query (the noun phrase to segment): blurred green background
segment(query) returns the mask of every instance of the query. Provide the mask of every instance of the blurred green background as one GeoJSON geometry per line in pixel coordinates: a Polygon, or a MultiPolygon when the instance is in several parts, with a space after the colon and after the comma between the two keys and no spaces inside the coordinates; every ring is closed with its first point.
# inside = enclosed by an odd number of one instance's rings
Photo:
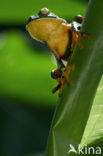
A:
{"type": "Polygon", "coordinates": [[[41,8],[45,7],[49,8],[52,12],[61,17],[66,19],[69,23],[75,15],[80,14],[85,15],[85,13],[88,1],[86,0],[40,0],[42,1],[34,0],[25,0],[20,1],[6,0],[1,0],[0,9],[0,121],[0,156],[38,156],[43,153],[44,153],[46,145],[49,129],[56,103],[58,99],[58,93],[54,94],[51,93],[52,88],[55,87],[56,83],[50,76],[51,70],[56,67],[55,61],[50,51],[47,46],[37,42],[30,38],[29,34],[25,29],[26,22],[29,16],[37,13],[41,8]]]}

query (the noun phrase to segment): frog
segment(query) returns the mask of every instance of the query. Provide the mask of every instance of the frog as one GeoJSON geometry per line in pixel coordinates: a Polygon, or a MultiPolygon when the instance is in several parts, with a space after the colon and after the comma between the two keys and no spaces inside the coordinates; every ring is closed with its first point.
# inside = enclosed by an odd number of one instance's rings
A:
{"type": "Polygon", "coordinates": [[[69,23],[64,19],[59,17],[53,13],[47,8],[43,8],[38,12],[39,13],[29,17],[26,24],[26,29],[32,38],[42,43],[47,44],[50,49],[54,55],[57,61],[57,69],[53,69],[51,72],[51,76],[52,78],[57,80],[57,84],[58,83],[56,87],[52,89],[53,94],[54,93],[58,90],[59,90],[59,95],[62,95],[63,89],[66,82],[71,86],[72,86],[72,82],[69,77],[71,71],[75,70],[75,64],[70,65],[70,62],[76,43],[81,51],[84,47],[82,43],[82,39],[83,37],[89,39],[90,34],[81,31],[81,29],[84,18],[82,15],[76,15],[71,23],[69,23]]]}

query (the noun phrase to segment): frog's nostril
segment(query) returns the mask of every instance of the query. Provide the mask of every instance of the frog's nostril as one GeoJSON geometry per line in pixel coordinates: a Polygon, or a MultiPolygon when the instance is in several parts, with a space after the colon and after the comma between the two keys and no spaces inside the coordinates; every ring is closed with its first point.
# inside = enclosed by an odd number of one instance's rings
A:
{"type": "Polygon", "coordinates": [[[27,24],[33,20],[32,15],[31,17],[29,17],[28,21],[27,19],[27,24]]]}

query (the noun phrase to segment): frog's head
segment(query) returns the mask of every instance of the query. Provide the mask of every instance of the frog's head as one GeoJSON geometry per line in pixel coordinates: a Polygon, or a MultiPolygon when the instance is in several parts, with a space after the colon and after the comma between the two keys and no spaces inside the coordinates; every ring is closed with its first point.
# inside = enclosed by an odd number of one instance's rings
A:
{"type": "Polygon", "coordinates": [[[27,25],[28,24],[32,21],[42,18],[59,18],[57,16],[49,11],[50,10],[46,8],[42,8],[39,12],[38,14],[32,16],[31,15],[27,21],[27,25]]]}
{"type": "Polygon", "coordinates": [[[32,16],[31,15],[27,21],[27,23],[26,28],[29,33],[30,33],[31,37],[41,42],[46,42],[53,31],[55,31],[61,23],[66,23],[66,21],[64,19],[60,18],[51,12],[46,8],[44,8],[40,10],[38,14],[32,16]]]}

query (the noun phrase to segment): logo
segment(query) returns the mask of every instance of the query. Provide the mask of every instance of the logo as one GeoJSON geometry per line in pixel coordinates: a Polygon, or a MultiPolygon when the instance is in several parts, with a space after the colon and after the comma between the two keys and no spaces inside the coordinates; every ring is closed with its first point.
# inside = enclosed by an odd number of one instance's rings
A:
{"type": "Polygon", "coordinates": [[[87,154],[94,155],[92,154],[97,155],[101,155],[102,152],[100,151],[102,151],[101,148],[102,147],[89,147],[86,145],[83,147],[80,146],[80,143],[77,148],[77,149],[71,144],[69,146],[68,155],[71,153],[81,154],[79,155],[83,154],[87,154]]]}

